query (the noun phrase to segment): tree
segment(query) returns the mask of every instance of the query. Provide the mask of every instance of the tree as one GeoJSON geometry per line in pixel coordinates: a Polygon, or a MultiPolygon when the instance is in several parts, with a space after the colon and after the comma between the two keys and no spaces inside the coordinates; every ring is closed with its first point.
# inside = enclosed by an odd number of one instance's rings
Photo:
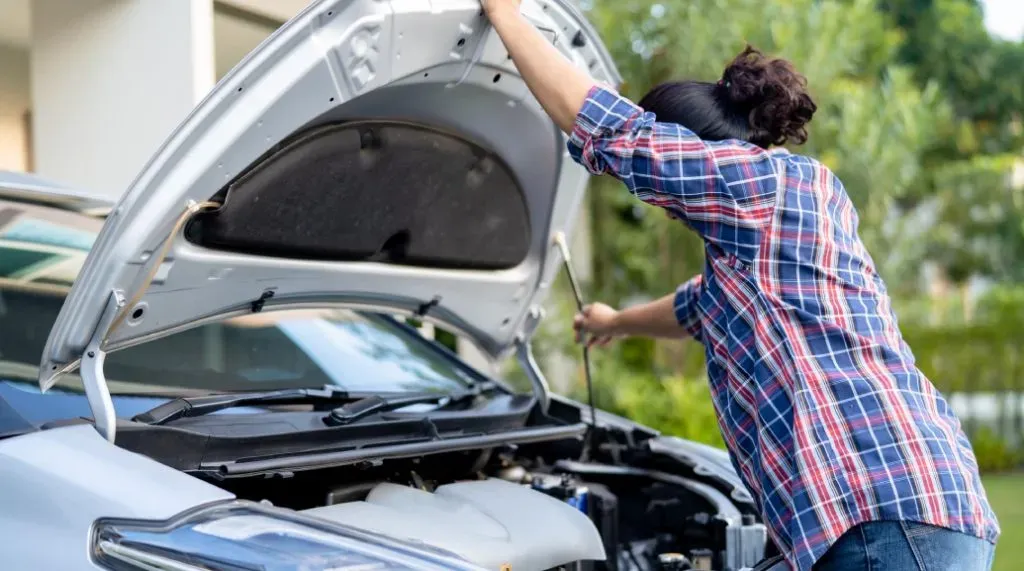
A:
{"type": "Polygon", "coordinates": [[[1019,222],[1024,212],[1020,198],[1010,185],[1008,175],[1019,159],[1022,148],[1020,117],[1024,104],[1024,44],[992,38],[985,29],[981,5],[975,0],[880,0],[880,6],[905,36],[898,53],[899,60],[912,68],[918,85],[937,85],[950,103],[954,115],[943,122],[938,139],[925,155],[924,168],[905,206],[929,213],[928,230],[919,242],[926,245],[921,252],[923,258],[937,262],[949,280],[962,287],[972,277],[981,276],[1003,281],[1024,279],[1024,233],[1019,222]]]}

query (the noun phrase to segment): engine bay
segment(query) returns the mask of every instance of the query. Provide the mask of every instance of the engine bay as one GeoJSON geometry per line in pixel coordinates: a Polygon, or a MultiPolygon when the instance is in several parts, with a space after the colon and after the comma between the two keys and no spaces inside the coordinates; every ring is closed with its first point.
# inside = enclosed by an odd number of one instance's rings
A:
{"type": "Polygon", "coordinates": [[[169,401],[118,426],[117,445],[208,482],[243,500],[269,503],[333,523],[454,553],[486,569],[526,571],[652,571],[667,570],[743,571],[776,554],[751,498],[723,451],[667,436],[627,420],[554,395],[545,411],[535,397],[509,393],[482,381],[476,392],[443,394],[439,403],[415,409],[422,396],[354,396],[325,389],[215,395],[169,401]],[[260,404],[260,412],[209,414],[225,407],[260,404]]]}
{"type": "Polygon", "coordinates": [[[243,498],[288,507],[325,520],[443,549],[488,569],[540,571],[648,571],[671,570],[738,571],[752,567],[767,555],[766,527],[757,522],[751,507],[733,500],[709,479],[693,473],[686,476],[671,471],[672,459],[649,457],[650,468],[621,463],[574,460],[563,448],[565,443],[543,443],[427,456],[267,477],[228,479],[216,483],[243,498]]]}

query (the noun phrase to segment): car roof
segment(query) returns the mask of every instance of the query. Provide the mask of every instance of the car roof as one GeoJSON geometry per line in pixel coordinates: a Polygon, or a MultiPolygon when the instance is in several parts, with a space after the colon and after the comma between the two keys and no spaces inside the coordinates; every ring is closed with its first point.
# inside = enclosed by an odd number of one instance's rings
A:
{"type": "Polygon", "coordinates": [[[113,202],[108,198],[101,195],[57,183],[33,174],[13,171],[0,170],[0,198],[16,201],[55,207],[94,216],[105,216],[113,206],[113,202]]]}

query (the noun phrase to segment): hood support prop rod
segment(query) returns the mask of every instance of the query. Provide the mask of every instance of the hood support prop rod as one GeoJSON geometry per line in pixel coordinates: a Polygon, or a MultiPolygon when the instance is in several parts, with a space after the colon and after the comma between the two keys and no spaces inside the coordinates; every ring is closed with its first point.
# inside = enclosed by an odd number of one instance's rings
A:
{"type": "MultiPolygon", "coordinates": [[[[596,410],[592,379],[592,372],[589,345],[584,333],[582,355],[590,418],[588,425],[589,429],[586,434],[581,459],[588,459],[594,445],[594,436],[596,425],[596,410]]],[[[561,253],[565,269],[571,285],[578,311],[582,312],[584,308],[583,294],[572,263],[569,247],[564,233],[558,232],[555,236],[555,242],[561,253]]]]}

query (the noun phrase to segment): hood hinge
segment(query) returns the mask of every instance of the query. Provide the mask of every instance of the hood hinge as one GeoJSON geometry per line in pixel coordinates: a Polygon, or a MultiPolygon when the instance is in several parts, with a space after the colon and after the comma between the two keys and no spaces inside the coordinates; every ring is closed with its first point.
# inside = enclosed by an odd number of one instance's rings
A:
{"type": "Polygon", "coordinates": [[[543,413],[547,414],[550,403],[550,390],[549,385],[534,356],[531,341],[534,333],[544,315],[543,309],[537,306],[531,306],[529,310],[522,329],[515,339],[515,346],[517,359],[530,381],[533,389],[533,393],[539,404],[543,413]]]}
{"type": "Polygon", "coordinates": [[[88,402],[93,415],[95,428],[109,442],[114,443],[116,429],[116,415],[104,372],[104,366],[106,353],[103,347],[106,336],[121,308],[125,306],[126,300],[122,292],[116,290],[111,292],[98,324],[82,355],[79,369],[88,402]]]}

